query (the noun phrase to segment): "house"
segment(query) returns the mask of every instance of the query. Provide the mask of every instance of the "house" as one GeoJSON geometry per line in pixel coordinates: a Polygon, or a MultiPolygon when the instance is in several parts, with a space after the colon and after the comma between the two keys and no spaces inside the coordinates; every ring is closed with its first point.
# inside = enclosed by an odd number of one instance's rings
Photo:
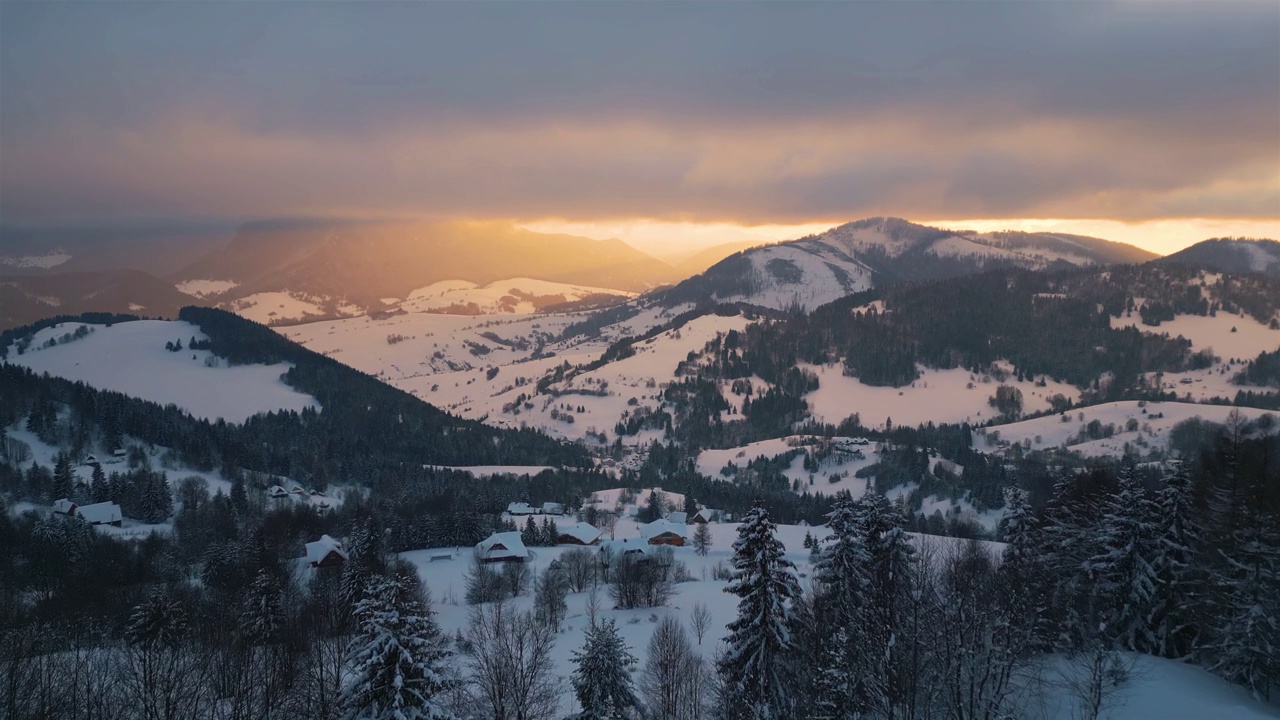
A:
{"type": "Polygon", "coordinates": [[[720,511],[708,508],[705,508],[698,511],[691,520],[692,523],[704,524],[706,523],[715,522],[719,519],[720,511]]]}
{"type": "Polygon", "coordinates": [[[120,506],[113,502],[101,502],[76,508],[75,515],[91,525],[109,525],[120,527],[122,523],[122,514],[120,506]]]}
{"type": "Polygon", "coordinates": [[[268,491],[269,496],[273,498],[282,498],[287,497],[289,493],[283,487],[276,485],[271,487],[268,491]]]}
{"type": "Polygon", "coordinates": [[[296,495],[305,495],[306,491],[301,485],[294,483],[291,488],[290,492],[296,495]]]}
{"type": "Polygon", "coordinates": [[[641,526],[640,530],[641,536],[650,545],[684,546],[687,536],[687,526],[683,523],[674,523],[666,519],[659,519],[641,526]]]}
{"type": "Polygon", "coordinates": [[[626,538],[619,540],[605,540],[600,543],[600,552],[602,564],[607,567],[611,558],[632,554],[636,554],[643,558],[649,557],[655,549],[642,538],[626,538]]]}
{"type": "Polygon", "coordinates": [[[682,511],[678,511],[676,512],[672,512],[667,516],[667,520],[672,523],[679,524],[687,524],[687,513],[682,511]]]}
{"type": "Polygon", "coordinates": [[[508,515],[517,516],[535,515],[539,511],[527,503],[521,502],[513,502],[508,505],[507,511],[508,515]]]}
{"type": "Polygon", "coordinates": [[[310,567],[318,568],[339,567],[348,559],[348,555],[341,542],[326,534],[316,541],[305,544],[306,553],[305,559],[310,567]]]}
{"type": "Polygon", "coordinates": [[[91,467],[100,465],[99,461],[94,454],[88,454],[84,460],[82,465],[91,467]]]}
{"type": "Polygon", "coordinates": [[[541,513],[549,515],[564,515],[564,506],[562,503],[552,502],[544,502],[541,508],[541,513]]]}
{"type": "Polygon", "coordinates": [[[483,563],[516,562],[526,562],[530,555],[522,540],[520,531],[511,531],[493,534],[477,545],[476,550],[483,563]]]}
{"type": "Polygon", "coordinates": [[[602,535],[601,530],[585,522],[579,522],[575,524],[563,526],[557,525],[557,543],[573,545],[593,545],[599,542],[602,535]]]}
{"type": "Polygon", "coordinates": [[[61,514],[70,516],[75,514],[75,512],[78,506],[73,502],[66,498],[62,498],[54,502],[53,507],[53,512],[57,514],[61,514]]]}

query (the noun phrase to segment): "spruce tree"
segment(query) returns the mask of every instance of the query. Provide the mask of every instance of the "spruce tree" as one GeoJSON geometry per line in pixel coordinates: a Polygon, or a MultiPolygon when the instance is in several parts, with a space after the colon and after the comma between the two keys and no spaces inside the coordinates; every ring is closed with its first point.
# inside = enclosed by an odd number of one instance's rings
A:
{"type": "Polygon", "coordinates": [[[870,581],[867,575],[869,558],[863,540],[860,518],[854,502],[848,494],[841,494],[826,519],[831,533],[823,542],[813,542],[817,559],[815,570],[816,581],[813,614],[817,629],[812,659],[817,670],[815,702],[821,713],[834,718],[851,718],[867,710],[872,692],[866,683],[874,677],[866,668],[868,658],[860,651],[861,639],[853,634],[864,621],[862,615],[870,581]]]}
{"type": "Polygon", "coordinates": [[[1169,658],[1185,657],[1192,649],[1198,637],[1197,622],[1193,608],[1201,595],[1194,565],[1198,562],[1195,548],[1201,539],[1198,517],[1194,506],[1190,468],[1186,462],[1178,460],[1174,463],[1156,500],[1158,514],[1156,555],[1152,563],[1156,586],[1149,622],[1154,643],[1151,652],[1169,658]]]}
{"type": "Polygon", "coordinates": [[[571,679],[575,695],[582,709],[581,720],[609,720],[628,717],[639,705],[630,674],[630,668],[638,662],[626,646],[613,620],[606,620],[588,627],[583,650],[573,652],[573,661],[576,667],[571,679]]]}
{"type": "Polygon", "coordinates": [[[53,476],[53,483],[50,489],[51,499],[71,498],[74,493],[74,479],[70,456],[64,452],[60,452],[56,455],[53,476]]]}
{"type": "Polygon", "coordinates": [[[1125,649],[1147,651],[1156,645],[1148,624],[1154,605],[1157,580],[1153,564],[1158,548],[1156,521],[1158,513],[1154,503],[1149,499],[1132,463],[1125,463],[1118,473],[1119,489],[1106,502],[1095,534],[1096,550],[1082,565],[1090,584],[1090,625],[1105,627],[1105,639],[1125,649]]]}
{"type": "Polygon", "coordinates": [[[442,695],[449,689],[446,665],[450,654],[428,607],[419,597],[406,578],[374,576],[366,584],[364,593],[354,609],[359,631],[348,651],[347,670],[341,697],[342,715],[345,720],[445,720],[451,717],[441,706],[442,695]]]}
{"type": "Polygon", "coordinates": [[[728,624],[729,635],[724,653],[718,662],[718,671],[724,685],[722,697],[723,709],[728,717],[758,719],[790,716],[793,703],[789,690],[789,655],[793,647],[789,625],[791,605],[800,595],[800,588],[794,574],[794,566],[785,556],[785,548],[775,536],[776,529],[761,501],[757,501],[744,518],[734,545],[734,574],[725,591],[740,597],[737,618],[728,624]]]}

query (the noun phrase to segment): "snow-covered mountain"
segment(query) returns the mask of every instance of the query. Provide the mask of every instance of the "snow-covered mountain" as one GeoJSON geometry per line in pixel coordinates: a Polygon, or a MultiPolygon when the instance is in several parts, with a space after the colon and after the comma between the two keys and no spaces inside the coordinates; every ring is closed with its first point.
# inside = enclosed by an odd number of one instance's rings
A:
{"type": "Polygon", "coordinates": [[[76,315],[86,312],[111,312],[153,317],[174,317],[181,306],[192,303],[192,298],[180,292],[164,281],[139,270],[107,270],[92,272],[71,272],[51,274],[0,275],[0,329],[15,327],[58,315],[76,315]]]}
{"type": "Polygon", "coordinates": [[[243,225],[229,244],[185,268],[173,278],[179,287],[221,304],[269,293],[284,293],[320,308],[316,315],[336,317],[348,314],[341,306],[355,307],[363,311],[393,310],[400,300],[436,283],[463,281],[480,287],[517,277],[589,288],[612,288],[626,293],[639,292],[681,278],[676,269],[617,240],[596,240],[574,236],[537,233],[501,223],[388,223],[266,222],[243,225]]]}
{"type": "Polygon", "coordinates": [[[700,275],[686,280],[667,294],[670,302],[706,301],[739,302],[776,309],[813,308],[852,293],[888,283],[944,278],[1004,267],[1042,269],[1057,266],[1083,266],[1151,261],[1156,255],[1131,246],[1090,237],[1053,233],[952,231],[920,225],[896,218],[871,218],[842,225],[820,235],[747,250],[723,260],[700,275]]]}
{"type": "Polygon", "coordinates": [[[1203,241],[1164,258],[1160,262],[1184,265],[1216,272],[1245,273],[1257,273],[1280,279],[1280,242],[1267,239],[1219,238],[1203,241]]]}

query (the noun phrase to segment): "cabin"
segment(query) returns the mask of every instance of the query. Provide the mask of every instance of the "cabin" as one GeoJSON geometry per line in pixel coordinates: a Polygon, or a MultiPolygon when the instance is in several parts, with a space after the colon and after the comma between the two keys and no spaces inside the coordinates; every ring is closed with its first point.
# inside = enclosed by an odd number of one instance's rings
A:
{"type": "Polygon", "coordinates": [[[563,515],[565,510],[563,503],[553,502],[544,502],[541,508],[541,513],[549,515],[563,515]]]}
{"type": "Polygon", "coordinates": [[[575,524],[563,526],[557,525],[557,544],[586,546],[598,544],[602,536],[601,530],[585,522],[579,522],[575,524]]]}
{"type": "Polygon", "coordinates": [[[507,514],[514,516],[524,516],[537,514],[539,511],[527,503],[521,502],[513,502],[508,505],[507,514]]]}
{"type": "Polygon", "coordinates": [[[619,540],[605,540],[600,543],[600,553],[602,566],[608,567],[610,559],[624,555],[634,554],[642,558],[649,558],[655,549],[642,538],[626,538],[619,540]]]}
{"type": "Polygon", "coordinates": [[[494,533],[476,546],[476,551],[483,563],[527,562],[530,558],[530,554],[523,542],[520,531],[510,531],[508,532],[494,533]]]}
{"type": "Polygon", "coordinates": [[[704,508],[697,512],[690,521],[693,523],[704,524],[717,521],[720,515],[720,511],[708,508],[704,508]]]}
{"type": "Polygon", "coordinates": [[[683,523],[674,523],[666,519],[660,519],[641,526],[640,530],[641,536],[648,544],[653,545],[684,546],[688,535],[687,526],[683,523]]]}
{"type": "Polygon", "coordinates": [[[281,485],[276,485],[271,487],[268,491],[269,496],[273,498],[283,498],[288,497],[289,493],[281,485]]]}
{"type": "Polygon", "coordinates": [[[290,492],[295,495],[307,495],[306,491],[301,485],[294,483],[291,488],[290,492]]]}
{"type": "Polygon", "coordinates": [[[103,502],[94,504],[77,507],[74,512],[75,516],[92,525],[109,525],[117,527],[122,526],[122,514],[120,506],[113,502],[103,502]]]}
{"type": "Polygon", "coordinates": [[[349,556],[343,547],[341,542],[326,534],[316,541],[305,544],[306,553],[305,559],[310,567],[317,568],[339,567],[345,563],[349,556]]]}
{"type": "Polygon", "coordinates": [[[70,516],[74,515],[78,505],[66,498],[61,498],[63,499],[56,500],[53,505],[53,512],[56,514],[60,514],[70,516]]]}
{"type": "Polygon", "coordinates": [[[88,454],[83,461],[83,465],[89,467],[95,467],[100,465],[99,461],[94,454],[88,454]]]}

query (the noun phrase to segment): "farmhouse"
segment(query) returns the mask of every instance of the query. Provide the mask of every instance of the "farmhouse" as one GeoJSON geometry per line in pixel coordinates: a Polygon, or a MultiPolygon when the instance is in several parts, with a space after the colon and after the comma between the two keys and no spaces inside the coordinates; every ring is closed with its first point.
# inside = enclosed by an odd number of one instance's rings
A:
{"type": "Polygon", "coordinates": [[[477,545],[476,550],[483,562],[488,563],[511,562],[526,562],[529,558],[529,553],[522,540],[520,531],[511,531],[493,534],[477,545]]]}
{"type": "Polygon", "coordinates": [[[276,485],[269,488],[268,494],[273,498],[282,498],[287,497],[289,493],[283,487],[276,485]]]}
{"type": "Polygon", "coordinates": [[[319,540],[305,544],[306,554],[305,559],[310,567],[319,568],[335,567],[340,566],[348,559],[348,555],[340,542],[325,533],[319,540]]]}
{"type": "Polygon", "coordinates": [[[626,538],[619,540],[606,540],[600,543],[600,552],[603,564],[607,567],[611,558],[629,554],[637,554],[643,557],[648,557],[655,550],[642,538],[626,538]]]}
{"type": "Polygon", "coordinates": [[[666,519],[659,519],[644,525],[640,529],[641,537],[646,540],[649,545],[656,545],[684,546],[687,535],[687,526],[683,523],[674,523],[666,519]]]}
{"type": "Polygon", "coordinates": [[[112,502],[104,502],[79,507],[74,511],[75,515],[91,525],[110,525],[118,527],[122,525],[122,514],[120,506],[112,502]]]}
{"type": "Polygon", "coordinates": [[[517,516],[533,515],[538,513],[537,509],[527,503],[521,502],[513,502],[508,505],[507,511],[508,515],[517,516]]]}
{"type": "Polygon", "coordinates": [[[554,502],[544,502],[541,508],[541,513],[549,515],[564,515],[564,506],[562,503],[554,502]]]}
{"type": "Polygon", "coordinates": [[[557,543],[573,545],[593,545],[599,542],[602,534],[599,529],[586,522],[579,522],[572,525],[561,526],[557,525],[557,543]]]}
{"type": "Polygon", "coordinates": [[[720,515],[720,511],[708,508],[705,508],[698,511],[689,521],[693,523],[703,524],[718,521],[720,515]]]}
{"type": "Polygon", "coordinates": [[[53,507],[53,512],[57,514],[61,514],[70,516],[75,514],[75,512],[78,506],[73,502],[66,498],[62,498],[54,502],[53,507]]]}

